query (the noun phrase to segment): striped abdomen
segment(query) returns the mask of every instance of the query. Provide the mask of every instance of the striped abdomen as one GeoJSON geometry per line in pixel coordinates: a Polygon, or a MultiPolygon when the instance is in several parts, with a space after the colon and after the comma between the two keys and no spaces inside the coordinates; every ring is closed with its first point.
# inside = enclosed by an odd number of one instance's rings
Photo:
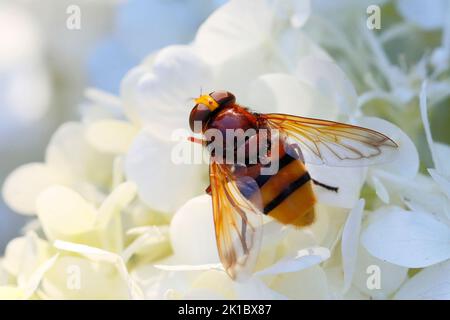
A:
{"type": "MultiPolygon", "coordinates": [[[[279,169],[277,173],[273,175],[259,175],[254,178],[259,188],[258,198],[259,206],[265,215],[267,214],[284,224],[291,224],[297,226],[306,226],[312,224],[315,216],[314,209],[316,199],[313,191],[311,178],[303,162],[283,152],[280,156],[279,169]]],[[[242,193],[256,205],[256,198],[255,194],[246,194],[242,193]]]]}

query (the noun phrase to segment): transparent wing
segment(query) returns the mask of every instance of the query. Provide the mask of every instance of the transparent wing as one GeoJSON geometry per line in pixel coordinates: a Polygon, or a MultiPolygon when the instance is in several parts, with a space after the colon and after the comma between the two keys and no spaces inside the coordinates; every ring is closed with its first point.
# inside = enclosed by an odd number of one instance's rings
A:
{"type": "Polygon", "coordinates": [[[260,208],[260,204],[259,189],[255,181],[249,177],[244,177],[236,179],[226,165],[220,164],[211,159],[210,170],[210,178],[214,217],[216,239],[219,255],[224,268],[231,278],[239,280],[246,278],[251,274],[256,263],[260,245],[262,232],[262,216],[259,212],[260,208]],[[253,195],[248,200],[241,192],[253,195]]]}
{"type": "Polygon", "coordinates": [[[370,129],[337,122],[295,116],[282,114],[266,114],[261,116],[265,118],[270,128],[279,130],[281,135],[297,143],[301,149],[305,162],[315,164],[325,164],[331,166],[364,166],[383,163],[390,161],[394,155],[398,146],[395,142],[385,135],[376,131],[370,129]]]}

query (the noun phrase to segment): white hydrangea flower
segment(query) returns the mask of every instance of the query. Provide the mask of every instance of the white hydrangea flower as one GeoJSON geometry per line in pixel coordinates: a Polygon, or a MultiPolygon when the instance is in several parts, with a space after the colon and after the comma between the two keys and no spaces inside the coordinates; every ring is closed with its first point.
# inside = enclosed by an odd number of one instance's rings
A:
{"type": "Polygon", "coordinates": [[[394,299],[405,299],[416,300],[420,299],[433,300],[446,300],[450,299],[449,292],[450,292],[448,279],[449,269],[449,262],[448,262],[438,264],[425,269],[413,277],[402,286],[395,295],[394,299]]]}
{"type": "MultiPolygon", "coordinates": [[[[64,298],[143,298],[140,288],[129,274],[125,263],[140,248],[144,245],[151,249],[149,241],[123,249],[124,242],[120,212],[134,197],[136,190],[132,183],[128,182],[118,186],[97,210],[79,195],[67,187],[57,186],[49,187],[39,195],[37,202],[37,212],[46,240],[39,238],[33,233],[14,240],[9,244],[2,265],[8,274],[16,278],[18,288],[24,292],[24,298],[34,297],[55,299],[64,298]]],[[[168,239],[156,239],[147,236],[147,240],[153,240],[153,246],[168,239]]]]}
{"type": "MultiPolygon", "coordinates": [[[[408,21],[396,21],[388,26],[384,26],[384,14],[381,18],[382,31],[379,35],[366,27],[366,18],[360,14],[351,14],[359,11],[364,12],[369,4],[361,2],[356,5],[349,6],[350,0],[330,5],[318,5],[318,14],[312,16],[306,27],[312,38],[331,50],[337,51],[336,58],[348,73],[360,93],[358,105],[374,112],[379,111],[373,106],[381,101],[396,107],[387,109],[379,108],[385,115],[394,120],[400,119],[398,113],[409,118],[410,124],[402,123],[403,127],[409,132],[413,132],[417,120],[408,111],[407,106],[414,103],[414,98],[418,98],[421,82],[428,78],[429,82],[430,97],[437,102],[449,95],[450,89],[448,82],[438,77],[448,68],[450,24],[445,24],[443,17],[448,15],[447,6],[443,1],[436,1],[425,10],[420,1],[394,1],[399,13],[408,21]],[[425,41],[426,36],[419,40],[413,34],[418,30],[411,27],[410,22],[416,23],[424,29],[435,28],[442,33],[441,45],[436,48],[430,47],[434,45],[425,41]],[[401,41],[404,48],[408,48],[399,56],[398,52],[391,49],[393,41],[401,41]],[[424,56],[418,58],[409,56],[414,52],[418,52],[424,56]],[[343,15],[331,14],[332,10],[347,13],[343,15]],[[428,48],[434,52],[430,55],[426,54],[423,48],[428,48]]],[[[390,1],[374,1],[370,5],[386,6],[390,1]]]]}
{"type": "MultiPolygon", "coordinates": [[[[422,177],[429,183],[421,182],[412,188],[407,186],[400,194],[405,193],[404,198],[411,210],[409,211],[396,207],[379,209],[378,215],[365,231],[363,242],[366,247],[371,253],[379,258],[393,263],[411,268],[421,268],[445,261],[450,258],[449,244],[450,240],[450,217],[449,213],[450,201],[448,195],[450,188],[448,181],[448,166],[442,157],[448,152],[448,146],[440,147],[441,152],[436,152],[436,145],[433,141],[427,115],[427,99],[426,84],[424,82],[421,93],[421,109],[426,135],[434,162],[435,169],[428,169],[432,177],[422,177]],[[422,185],[428,185],[442,192],[440,193],[427,191],[422,185]],[[433,201],[436,197],[440,200],[435,208],[433,201]],[[383,237],[374,234],[383,229],[383,237]],[[427,192],[435,194],[434,198],[427,192]],[[421,199],[418,205],[416,199],[421,199]]],[[[397,188],[401,189],[406,184],[404,180],[391,181],[395,184],[400,184],[397,188]]]]}
{"type": "Polygon", "coordinates": [[[146,294],[151,297],[162,298],[169,296],[190,298],[194,293],[197,298],[220,297],[237,298],[241,299],[250,298],[272,299],[283,297],[283,291],[290,292],[290,298],[313,298],[316,294],[322,298],[327,298],[326,282],[325,275],[321,268],[317,266],[317,271],[307,271],[311,267],[329,258],[329,250],[324,247],[320,247],[315,238],[319,233],[321,221],[313,226],[309,230],[301,231],[289,228],[281,232],[282,226],[274,222],[267,222],[265,228],[265,236],[256,272],[252,278],[243,283],[235,283],[226,275],[220,263],[215,242],[214,227],[212,217],[212,208],[210,196],[204,195],[190,200],[178,210],[173,219],[170,228],[170,232],[174,255],[154,267],[161,270],[158,276],[155,269],[142,269],[137,271],[140,277],[151,275],[158,280],[151,281],[145,287],[146,294]],[[293,281],[287,275],[294,277],[303,277],[309,281],[310,285],[291,289],[288,284],[293,281]],[[215,279],[225,285],[218,287],[216,282],[206,280],[215,279]],[[315,282],[316,277],[321,285],[317,288],[315,282]],[[198,292],[200,284],[205,293],[198,292]],[[285,257],[281,259],[276,257],[280,254],[285,257]]]}
{"type": "MultiPolygon", "coordinates": [[[[90,102],[84,106],[82,122],[66,123],[55,133],[47,149],[45,162],[21,166],[4,183],[3,194],[8,204],[20,213],[36,215],[38,226],[29,226],[26,235],[12,240],[1,263],[0,297],[21,298],[238,299],[329,299],[446,298],[450,234],[450,168],[447,164],[450,147],[433,141],[427,115],[427,87],[431,106],[448,95],[443,63],[431,76],[426,70],[431,60],[423,59],[407,72],[389,60],[384,49],[385,35],[379,38],[364,30],[357,32],[366,47],[360,52],[352,52],[343,23],[339,18],[322,25],[325,14],[307,1],[293,0],[283,2],[260,0],[231,0],[215,11],[201,26],[192,44],[170,46],[153,53],[124,77],[119,98],[94,89],[87,90],[90,102]],[[307,165],[311,175],[323,182],[340,187],[336,194],[315,186],[318,201],[316,221],[308,228],[296,229],[264,217],[264,237],[255,271],[246,282],[234,282],[223,270],[216,247],[211,197],[202,193],[208,182],[206,165],[176,164],[172,160],[176,139],[174,131],[188,130],[189,98],[218,88],[233,91],[241,103],[259,112],[279,112],[353,123],[385,133],[398,143],[398,153],[392,161],[368,168],[362,167],[348,168],[307,165]],[[423,121],[434,167],[419,174],[419,161],[424,153],[403,130],[412,131],[401,116],[419,95],[423,121]],[[378,99],[396,124],[373,116],[366,107],[378,99]],[[337,55],[336,62],[317,42],[328,48],[338,44],[348,57],[337,55]],[[335,27],[329,44],[316,31],[335,27]],[[370,283],[370,269],[382,276],[370,283]],[[374,57],[374,63],[363,65],[370,57],[374,57]],[[428,87],[419,85],[428,77],[428,87]],[[386,81],[387,87],[380,87],[378,81],[386,81]],[[416,268],[424,268],[410,278],[416,268]],[[367,48],[373,56],[365,56],[367,48]]],[[[199,148],[186,140],[183,145],[195,152],[199,148]]]]}
{"type": "Polygon", "coordinates": [[[46,150],[45,163],[35,163],[23,165],[15,170],[7,179],[3,187],[3,195],[7,204],[18,212],[25,214],[36,214],[36,208],[35,204],[37,196],[48,187],[55,184],[67,185],[84,191],[93,200],[100,201],[100,192],[95,192],[93,186],[106,187],[111,179],[113,157],[94,148],[86,139],[86,125],[75,122],[69,122],[60,126],[53,136],[46,150]]]}

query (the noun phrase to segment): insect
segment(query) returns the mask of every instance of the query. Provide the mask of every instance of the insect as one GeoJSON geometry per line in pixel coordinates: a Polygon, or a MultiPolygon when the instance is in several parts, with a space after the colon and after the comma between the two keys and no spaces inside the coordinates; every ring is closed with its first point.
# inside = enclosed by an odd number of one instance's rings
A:
{"type": "Polygon", "coordinates": [[[263,213],[286,225],[301,227],[310,225],[314,222],[316,198],[313,189],[313,183],[331,192],[339,192],[338,187],[325,184],[312,178],[306,168],[306,163],[323,164],[333,166],[357,166],[374,164],[387,159],[397,147],[396,143],[384,134],[365,128],[342,123],[283,114],[261,114],[253,112],[237,103],[234,95],[226,91],[214,91],[209,94],[201,95],[196,99],[189,118],[190,127],[194,133],[203,135],[201,139],[190,136],[190,141],[199,143],[208,148],[213,140],[208,138],[208,132],[213,129],[222,133],[228,130],[251,130],[253,134],[242,140],[240,144],[234,140],[224,146],[224,150],[236,153],[244,148],[244,161],[236,161],[226,162],[218,152],[210,149],[210,186],[205,190],[212,196],[216,241],[220,259],[227,273],[234,279],[244,278],[255,266],[261,240],[263,213]],[[265,152],[256,156],[257,162],[249,163],[250,150],[245,148],[252,141],[269,141],[265,152]],[[262,170],[275,161],[278,161],[278,171],[264,174],[262,170]],[[279,135],[271,136],[276,131],[279,135]]]}

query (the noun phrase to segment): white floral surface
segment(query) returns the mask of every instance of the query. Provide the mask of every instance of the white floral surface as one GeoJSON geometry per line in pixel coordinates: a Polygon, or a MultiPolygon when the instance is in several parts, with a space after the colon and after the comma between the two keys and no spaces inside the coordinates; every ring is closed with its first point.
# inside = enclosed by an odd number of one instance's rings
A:
{"type": "MultiPolygon", "coordinates": [[[[427,15],[417,15],[421,1],[379,1],[386,24],[379,32],[366,28],[366,1],[316,2],[303,1],[231,0],[215,11],[199,28],[194,41],[188,45],[169,46],[152,53],[139,65],[130,70],[121,82],[120,97],[92,88],[85,91],[89,102],[79,122],[64,123],[54,134],[45,152],[45,162],[23,165],[11,173],[3,187],[3,198],[17,213],[36,217],[25,227],[23,236],[11,240],[0,265],[0,297],[30,299],[197,299],[450,299],[450,146],[434,140],[428,115],[449,103],[450,87],[450,6],[444,1],[436,1],[427,15]],[[387,134],[399,144],[398,156],[392,162],[366,168],[335,168],[309,165],[310,174],[319,180],[340,187],[337,195],[319,188],[315,190],[319,199],[317,221],[309,228],[297,229],[283,226],[269,219],[265,220],[263,244],[255,274],[246,282],[233,282],[221,268],[214,239],[211,198],[203,192],[208,183],[206,165],[176,165],[171,162],[174,129],[188,128],[189,97],[197,96],[201,87],[204,92],[224,88],[236,94],[240,103],[260,112],[280,112],[347,122],[371,128],[387,134]],[[429,46],[430,50],[415,57],[393,50],[392,43],[398,41],[405,48],[429,46]],[[414,34],[429,34],[439,35],[432,45],[414,34]]],[[[446,128],[443,137],[447,140],[450,131],[446,128]]]]}
{"type": "MultiPolygon", "coordinates": [[[[0,2],[0,36],[1,40],[0,57],[0,153],[2,157],[0,165],[0,179],[2,183],[8,174],[16,167],[33,159],[42,159],[45,147],[52,133],[63,120],[73,116],[86,84],[84,61],[92,45],[105,31],[115,0],[81,0],[76,2],[83,10],[82,30],[71,31],[66,28],[66,8],[74,1],[66,0],[55,1],[51,0],[36,1],[20,0],[10,0],[0,2]]],[[[5,243],[18,232],[17,231],[27,218],[16,215],[7,208],[3,200],[0,200],[0,251],[4,251],[5,243]]]]}

